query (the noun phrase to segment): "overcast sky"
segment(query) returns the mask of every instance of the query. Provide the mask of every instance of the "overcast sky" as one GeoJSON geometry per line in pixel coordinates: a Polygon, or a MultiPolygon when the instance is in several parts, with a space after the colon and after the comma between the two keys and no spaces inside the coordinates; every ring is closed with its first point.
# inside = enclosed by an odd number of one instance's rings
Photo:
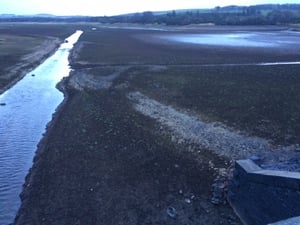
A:
{"type": "Polygon", "coordinates": [[[105,0],[47,0],[0,0],[0,14],[31,14],[46,13],[58,15],[74,15],[107,16],[120,14],[133,12],[154,11],[178,9],[197,8],[212,8],[216,6],[237,5],[247,5],[271,3],[281,4],[288,3],[300,3],[300,0],[105,0]]]}

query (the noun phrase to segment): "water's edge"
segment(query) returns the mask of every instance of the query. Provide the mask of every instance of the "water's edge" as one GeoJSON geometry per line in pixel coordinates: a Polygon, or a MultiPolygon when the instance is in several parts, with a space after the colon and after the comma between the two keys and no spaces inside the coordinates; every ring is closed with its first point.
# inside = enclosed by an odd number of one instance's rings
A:
{"type": "Polygon", "coordinates": [[[57,84],[57,89],[61,91],[64,95],[64,99],[63,100],[58,106],[55,111],[52,115],[52,119],[47,124],[42,138],[37,145],[37,147],[33,161],[32,167],[29,170],[25,178],[24,185],[23,183],[22,191],[20,194],[21,204],[19,208],[13,223],[9,225],[16,224],[20,219],[22,222],[22,212],[27,206],[27,196],[29,196],[29,192],[31,191],[31,184],[34,179],[35,175],[35,171],[39,170],[38,165],[38,163],[39,159],[43,157],[43,153],[45,152],[45,148],[47,145],[49,137],[49,135],[54,129],[56,122],[63,111],[64,107],[67,102],[69,97],[68,93],[65,89],[65,83],[67,82],[67,78],[62,78],[64,79],[57,84]]]}
{"type": "Polygon", "coordinates": [[[52,50],[46,53],[38,60],[33,62],[33,63],[26,65],[25,64],[25,69],[22,69],[22,71],[15,79],[11,80],[8,84],[1,88],[0,89],[0,95],[2,94],[11,88],[17,83],[25,77],[28,73],[36,68],[42,64],[58,50],[61,45],[64,41],[62,38],[58,43],[56,43],[54,48],[50,49],[52,50]]]}
{"type": "MultiPolygon", "coordinates": [[[[63,111],[64,107],[68,101],[69,97],[69,93],[66,89],[66,84],[69,78],[72,74],[72,70],[71,70],[68,77],[64,77],[58,84],[57,82],[56,88],[61,92],[62,92],[64,97],[63,100],[57,107],[52,115],[52,119],[47,123],[42,137],[38,143],[32,163],[32,165],[27,174],[24,181],[20,195],[21,203],[13,222],[8,225],[16,224],[20,221],[22,221],[22,211],[27,208],[27,204],[28,196],[31,190],[31,184],[34,179],[36,173],[39,169],[38,162],[42,158],[49,139],[49,135],[54,129],[56,123],[58,119],[63,111]]],[[[78,45],[76,44],[79,42],[76,42],[71,50],[70,49],[68,60],[69,58],[69,65],[72,66],[72,53],[78,45]]],[[[49,57],[57,51],[60,46],[58,48],[53,50],[52,54],[49,55],[49,57]]],[[[46,58],[39,63],[41,64],[48,58],[46,58]]]]}

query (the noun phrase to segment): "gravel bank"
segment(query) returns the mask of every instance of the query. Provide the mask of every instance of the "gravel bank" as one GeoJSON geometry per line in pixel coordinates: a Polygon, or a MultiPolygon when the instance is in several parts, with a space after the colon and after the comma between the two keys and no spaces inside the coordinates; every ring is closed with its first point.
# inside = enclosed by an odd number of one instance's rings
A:
{"type": "Polygon", "coordinates": [[[175,140],[184,140],[201,146],[211,150],[219,155],[224,156],[230,159],[239,159],[248,158],[255,155],[255,157],[261,159],[261,165],[267,168],[300,171],[299,161],[300,157],[299,146],[296,145],[284,147],[280,146],[273,146],[269,141],[262,138],[247,135],[232,129],[220,123],[207,123],[202,121],[201,118],[190,115],[186,113],[177,111],[171,106],[164,105],[138,92],[130,92],[128,97],[134,104],[135,109],[145,115],[155,119],[170,129],[173,133],[175,140]],[[276,162],[276,167],[274,162],[276,162]]]}
{"type": "Polygon", "coordinates": [[[71,73],[70,78],[68,82],[68,85],[72,88],[81,91],[85,89],[94,90],[108,89],[112,84],[115,79],[120,76],[120,74],[128,68],[127,66],[122,66],[124,67],[113,67],[117,70],[116,71],[110,74],[105,75],[107,76],[101,76],[88,73],[88,69],[84,69],[73,71],[71,73]]]}

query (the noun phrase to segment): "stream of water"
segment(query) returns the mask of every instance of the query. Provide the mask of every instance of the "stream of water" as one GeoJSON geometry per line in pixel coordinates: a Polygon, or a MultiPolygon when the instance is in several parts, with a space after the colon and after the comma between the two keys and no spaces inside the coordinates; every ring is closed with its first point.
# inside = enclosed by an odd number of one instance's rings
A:
{"type": "Polygon", "coordinates": [[[77,41],[82,33],[82,31],[77,31],[65,40],[68,40],[61,45],[55,53],[34,70],[30,72],[21,80],[15,85],[0,96],[0,225],[6,225],[12,222],[20,205],[19,195],[21,192],[25,177],[29,169],[32,165],[32,161],[36,150],[37,145],[45,131],[46,124],[52,119],[52,115],[63,99],[63,95],[55,86],[63,77],[68,76],[70,71],[68,59],[69,53],[73,46],[77,41]]]}

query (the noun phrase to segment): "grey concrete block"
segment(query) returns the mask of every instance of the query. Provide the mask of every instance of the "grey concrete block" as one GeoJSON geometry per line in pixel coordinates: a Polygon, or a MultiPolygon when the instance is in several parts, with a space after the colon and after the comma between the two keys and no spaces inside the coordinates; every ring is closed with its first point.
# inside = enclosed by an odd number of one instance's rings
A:
{"type": "Polygon", "coordinates": [[[250,160],[240,160],[236,162],[236,164],[233,178],[229,183],[228,200],[243,222],[248,225],[264,225],[272,223],[292,217],[300,215],[300,174],[291,172],[266,170],[262,169],[250,160]]]}
{"type": "Polygon", "coordinates": [[[236,162],[236,169],[237,169],[242,172],[247,173],[254,173],[252,172],[263,170],[251,160],[239,160],[237,161],[236,162]]]}
{"type": "Polygon", "coordinates": [[[294,218],[290,218],[286,220],[284,220],[270,224],[267,225],[300,225],[300,217],[292,217],[294,218]]]}

